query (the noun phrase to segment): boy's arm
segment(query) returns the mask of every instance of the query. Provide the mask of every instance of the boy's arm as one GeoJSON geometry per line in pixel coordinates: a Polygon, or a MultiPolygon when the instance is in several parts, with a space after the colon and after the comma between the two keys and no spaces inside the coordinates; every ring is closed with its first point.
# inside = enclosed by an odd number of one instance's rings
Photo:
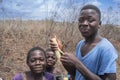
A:
{"type": "Polygon", "coordinates": [[[74,66],[70,64],[68,64],[62,63],[64,67],[70,75],[72,78],[72,80],[74,80],[76,71],[75,66],[74,66]]]}
{"type": "Polygon", "coordinates": [[[100,76],[102,80],[116,80],[116,73],[107,73],[105,74],[100,76]]]}
{"type": "MultiPolygon", "coordinates": [[[[64,62],[62,62],[65,68],[73,78],[73,80],[75,79],[75,73],[76,69],[84,76],[86,80],[116,80],[116,73],[108,73],[101,76],[99,76],[91,72],[88,68],[83,65],[85,64],[82,64],[78,59],[76,60],[75,60],[74,64],[76,65],[72,65],[72,63],[70,63],[69,64],[64,62]]],[[[71,56],[72,58],[74,57],[72,56],[71,56]]],[[[70,61],[70,62],[72,61],[70,59],[70,61]]],[[[70,57],[69,56],[69,58],[70,58],[70,57]]],[[[69,61],[68,61],[68,62],[69,62],[69,61]]]]}
{"type": "Polygon", "coordinates": [[[116,73],[105,73],[104,75],[100,76],[97,75],[93,73],[88,69],[87,70],[87,66],[86,68],[78,59],[76,62],[76,69],[84,76],[86,80],[116,80],[116,73]]]}

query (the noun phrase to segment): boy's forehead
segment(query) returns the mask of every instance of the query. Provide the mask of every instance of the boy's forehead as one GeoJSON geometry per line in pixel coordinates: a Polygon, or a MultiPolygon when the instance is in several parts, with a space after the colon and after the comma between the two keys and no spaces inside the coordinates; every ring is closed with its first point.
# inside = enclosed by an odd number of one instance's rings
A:
{"type": "Polygon", "coordinates": [[[96,10],[92,9],[83,9],[85,10],[81,10],[80,14],[85,14],[83,15],[92,14],[98,14],[96,10]]]}
{"type": "Polygon", "coordinates": [[[30,56],[31,54],[31,56],[42,55],[43,57],[44,54],[45,53],[39,50],[33,50],[35,51],[31,52],[30,56]]]}
{"type": "Polygon", "coordinates": [[[93,13],[98,13],[96,10],[92,9],[83,9],[85,10],[81,10],[80,13],[81,14],[85,14],[92,13],[95,14],[93,13]]]}
{"type": "Polygon", "coordinates": [[[48,51],[47,50],[46,55],[55,54],[53,51],[48,51]]]}

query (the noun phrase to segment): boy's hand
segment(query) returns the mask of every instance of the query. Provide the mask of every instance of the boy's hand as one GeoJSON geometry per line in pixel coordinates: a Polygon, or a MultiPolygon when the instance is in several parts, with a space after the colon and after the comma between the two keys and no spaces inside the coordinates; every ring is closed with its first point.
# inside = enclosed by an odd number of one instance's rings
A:
{"type": "Polygon", "coordinates": [[[54,38],[50,39],[50,47],[54,50],[60,50],[58,49],[63,50],[63,46],[60,40],[55,36],[54,38]]]}

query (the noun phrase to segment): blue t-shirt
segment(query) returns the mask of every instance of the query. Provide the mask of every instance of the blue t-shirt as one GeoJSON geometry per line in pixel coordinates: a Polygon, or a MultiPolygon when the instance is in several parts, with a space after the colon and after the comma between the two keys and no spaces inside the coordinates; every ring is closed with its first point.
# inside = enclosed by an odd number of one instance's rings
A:
{"type": "MultiPolygon", "coordinates": [[[[84,56],[82,58],[81,53],[81,48],[84,43],[85,40],[80,41],[77,46],[76,51],[76,56],[88,69],[92,72],[97,75],[104,75],[106,73],[116,73],[116,62],[117,56],[118,58],[117,52],[116,50],[110,42],[105,38],[103,38],[95,47],[84,56]]],[[[76,72],[75,80],[85,80],[85,79],[77,69],[76,72]]]]}

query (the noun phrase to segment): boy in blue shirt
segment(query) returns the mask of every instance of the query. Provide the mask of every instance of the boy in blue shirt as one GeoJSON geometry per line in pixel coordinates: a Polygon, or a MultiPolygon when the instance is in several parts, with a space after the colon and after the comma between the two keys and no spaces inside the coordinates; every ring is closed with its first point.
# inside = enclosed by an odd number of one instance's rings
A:
{"type": "MultiPolygon", "coordinates": [[[[73,78],[73,80],[75,79],[76,80],[116,80],[116,60],[118,56],[116,50],[110,42],[105,38],[99,35],[98,30],[100,28],[101,24],[101,13],[99,9],[96,6],[92,5],[85,5],[81,10],[80,12],[78,24],[79,26],[78,25],[79,30],[84,38],[84,39],[79,42],[76,48],[76,53],[75,55],[68,53],[63,54],[61,57],[61,61],[66,69],[73,78]]],[[[50,46],[55,49],[58,49],[54,47],[56,46],[55,44],[50,46]]]]}

